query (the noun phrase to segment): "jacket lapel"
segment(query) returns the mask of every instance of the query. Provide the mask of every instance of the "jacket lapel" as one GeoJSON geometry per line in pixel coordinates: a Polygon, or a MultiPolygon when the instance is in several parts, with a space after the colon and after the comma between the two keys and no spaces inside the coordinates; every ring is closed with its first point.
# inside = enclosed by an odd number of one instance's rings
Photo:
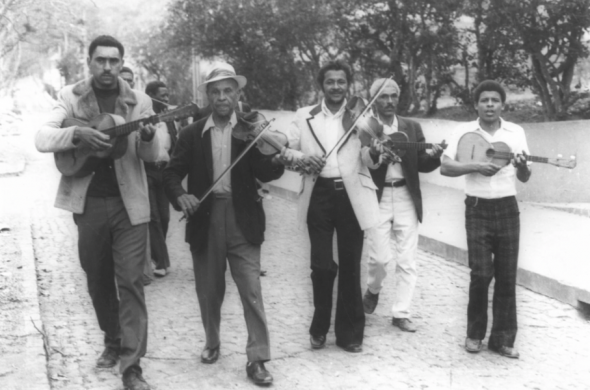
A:
{"type": "MultiPolygon", "coordinates": [[[[211,133],[211,129],[202,135],[202,146],[204,159],[209,180],[212,184],[213,180],[213,167],[212,152],[211,133]]],[[[203,127],[205,124],[203,122],[203,127]]]]}
{"type": "MultiPolygon", "coordinates": [[[[408,139],[410,139],[409,135],[409,130],[407,124],[403,119],[404,118],[397,117],[398,121],[398,131],[405,133],[408,137],[408,139]]],[[[409,162],[407,157],[403,155],[401,164],[403,173],[406,178],[408,177],[409,162]]]]}
{"type": "Polygon", "coordinates": [[[314,126],[319,126],[318,122],[318,118],[315,118],[316,115],[321,112],[321,104],[319,104],[313,108],[309,113],[310,117],[306,119],[307,122],[310,129],[310,131],[316,141],[324,153],[325,155],[327,152],[319,138],[317,133],[314,130],[314,126]]]}
{"type": "MultiPolygon", "coordinates": [[[[92,78],[88,78],[88,79],[81,81],[74,86],[73,91],[74,94],[79,96],[78,104],[78,108],[83,115],[84,119],[90,120],[100,114],[100,110],[98,104],[94,91],[92,88],[92,78]]],[[[119,88],[119,95],[117,98],[115,106],[115,114],[129,120],[128,116],[131,112],[130,106],[134,106],[138,103],[133,90],[121,79],[118,80],[119,88]]]]}
{"type": "MultiPolygon", "coordinates": [[[[347,107],[346,106],[342,121],[343,127],[345,134],[346,134],[352,125],[354,121],[355,120],[354,115],[351,110],[347,107]]],[[[339,151],[348,141],[353,133],[354,133],[358,130],[354,129],[356,130],[351,131],[343,142],[340,146],[338,150],[339,151]]]]}

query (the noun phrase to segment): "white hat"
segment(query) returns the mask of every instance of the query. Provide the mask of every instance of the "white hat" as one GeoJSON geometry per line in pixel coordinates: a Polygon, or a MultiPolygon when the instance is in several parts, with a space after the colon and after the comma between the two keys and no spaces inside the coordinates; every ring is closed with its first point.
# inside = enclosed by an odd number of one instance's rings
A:
{"type": "Polygon", "coordinates": [[[378,92],[380,88],[384,85],[385,88],[389,87],[393,87],[396,91],[396,92],[399,96],[400,90],[398,84],[393,80],[391,79],[379,78],[375,80],[370,88],[370,93],[371,99],[378,92]]]}
{"type": "Polygon", "coordinates": [[[215,67],[211,70],[207,76],[205,81],[197,87],[198,90],[206,94],[207,84],[213,83],[218,81],[230,78],[235,80],[238,84],[239,89],[241,89],[247,84],[247,80],[245,76],[236,75],[234,68],[230,64],[224,63],[217,63],[215,67]]]}

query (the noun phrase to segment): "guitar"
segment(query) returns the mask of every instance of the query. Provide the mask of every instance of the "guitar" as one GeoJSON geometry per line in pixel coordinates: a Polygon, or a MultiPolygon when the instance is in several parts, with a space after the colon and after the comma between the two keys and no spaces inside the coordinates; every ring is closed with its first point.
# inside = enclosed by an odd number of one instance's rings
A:
{"type": "Polygon", "coordinates": [[[62,128],[74,126],[79,126],[90,127],[100,131],[110,136],[109,142],[111,147],[103,151],[95,151],[88,147],[83,145],[66,151],[54,153],[54,157],[57,168],[64,176],[83,177],[93,173],[101,158],[108,158],[119,159],[125,154],[128,144],[128,135],[134,131],[138,130],[140,124],[155,124],[159,122],[167,122],[182,119],[196,114],[199,109],[196,105],[191,104],[178,109],[127,123],[125,123],[125,119],[118,115],[102,113],[87,122],[85,121],[73,118],[66,118],[62,124],[62,128]]]}
{"type": "MultiPolygon", "coordinates": [[[[406,152],[406,150],[421,150],[430,149],[436,144],[421,142],[408,142],[408,137],[404,132],[398,131],[391,134],[384,136],[390,138],[382,142],[384,146],[388,147],[394,151],[397,156],[402,157],[406,152]]],[[[446,149],[447,145],[444,140],[442,143],[438,144],[440,146],[444,149],[446,149]]]]}
{"type": "MultiPolygon", "coordinates": [[[[457,156],[457,161],[462,162],[490,162],[500,166],[505,166],[509,164],[512,159],[519,155],[512,153],[510,148],[505,142],[499,142],[489,143],[482,135],[472,132],[468,132],[461,137],[458,143],[457,156]]],[[[560,167],[572,169],[576,167],[576,163],[575,156],[569,159],[561,158],[548,158],[529,155],[524,155],[527,161],[551,164],[560,167]]]]}

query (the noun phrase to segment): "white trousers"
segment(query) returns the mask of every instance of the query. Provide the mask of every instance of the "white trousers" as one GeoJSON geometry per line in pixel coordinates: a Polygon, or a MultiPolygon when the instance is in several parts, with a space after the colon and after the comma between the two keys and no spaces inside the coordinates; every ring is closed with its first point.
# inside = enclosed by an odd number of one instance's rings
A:
{"type": "Polygon", "coordinates": [[[417,218],[415,207],[406,185],[398,188],[385,187],[380,202],[380,224],[368,230],[369,244],[368,277],[368,288],[371,293],[378,294],[382,288],[384,280],[387,274],[387,265],[395,258],[391,243],[395,243],[396,249],[394,302],[392,308],[393,318],[409,318],[411,302],[417,278],[416,260],[417,252],[419,222],[417,218]],[[394,239],[390,239],[392,230],[394,239]]]}

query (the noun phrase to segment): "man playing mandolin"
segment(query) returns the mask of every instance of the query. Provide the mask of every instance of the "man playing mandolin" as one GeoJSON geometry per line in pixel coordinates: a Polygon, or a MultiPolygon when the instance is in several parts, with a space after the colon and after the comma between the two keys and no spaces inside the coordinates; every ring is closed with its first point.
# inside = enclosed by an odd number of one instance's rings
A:
{"type": "Polygon", "coordinates": [[[270,343],[265,314],[260,279],[260,263],[261,245],[264,240],[265,216],[261,198],[256,190],[256,179],[266,182],[280,178],[284,171],[284,166],[275,160],[274,155],[263,155],[258,148],[246,149],[252,145],[237,137],[237,133],[249,127],[247,120],[250,114],[235,112],[240,92],[247,82],[244,76],[237,75],[231,65],[223,63],[213,69],[208,75],[205,82],[197,88],[206,93],[212,109],[212,114],[186,127],[181,131],[173,153],[163,175],[167,195],[175,209],[182,211],[186,217],[186,240],[189,244],[193,260],[196,290],[206,337],[206,343],[201,355],[201,363],[214,364],[220,355],[220,334],[221,308],[225,293],[225,274],[228,264],[240,295],[248,331],[246,374],[256,385],[269,386],[274,380],[263,364],[270,360],[270,343]],[[188,189],[184,189],[181,182],[188,175],[188,189]]]}
{"type": "Polygon", "coordinates": [[[90,173],[81,175],[62,176],[55,206],[73,212],[78,229],[78,246],[80,262],[87,276],[88,288],[100,327],[104,334],[105,349],[96,364],[100,368],[114,367],[119,359],[125,389],[145,390],[150,388],[141,375],[140,358],[146,353],[148,321],[142,279],[143,267],[146,256],[148,227],[150,212],[146,175],[142,161],[156,161],[158,144],[153,125],[138,123],[139,133],[133,132],[126,136],[112,138],[100,131],[83,124],[97,118],[129,123],[153,115],[151,99],[143,93],[133,90],[118,76],[123,64],[124,48],[114,37],[102,35],[90,43],[87,62],[92,77],[62,89],[50,118],[38,131],[35,141],[38,151],[56,153],[56,163],[59,153],[83,150],[103,157],[92,156],[88,158],[95,163],[90,173]],[[109,157],[109,152],[119,148],[118,144],[124,147],[119,158],[109,157]],[[62,127],[62,123],[75,118],[81,125],[62,127]],[[100,116],[101,113],[116,114],[112,116],[100,116]]]}
{"type": "MultiPolygon", "coordinates": [[[[388,140],[410,142],[416,147],[409,149],[400,149],[397,153],[402,157],[393,162],[387,154],[376,155],[376,147],[371,148],[371,154],[375,162],[379,164],[378,168],[370,171],[377,188],[380,211],[380,223],[374,228],[369,230],[368,286],[363,299],[365,313],[372,314],[377,304],[388,264],[394,257],[390,241],[395,241],[396,246],[395,267],[396,286],[392,308],[392,324],[407,332],[415,332],[416,328],[410,317],[410,308],[417,277],[416,261],[418,242],[418,232],[419,224],[422,220],[422,200],[418,172],[430,172],[439,167],[443,146],[437,144],[427,145],[420,123],[395,115],[399,93],[398,84],[391,79],[376,79],[369,90],[372,97],[383,87],[375,102],[374,111],[378,120],[383,126],[384,137],[388,140]],[[432,149],[428,152],[425,150],[426,146],[432,149]]],[[[373,146],[378,146],[379,141],[373,140],[373,146]]]]}
{"type": "Polygon", "coordinates": [[[476,353],[482,350],[487,327],[488,289],[491,280],[495,278],[493,305],[493,324],[487,348],[509,358],[518,358],[519,354],[514,347],[517,328],[515,289],[519,247],[520,225],[518,205],[516,199],[515,177],[526,183],[532,175],[525,156],[529,153],[524,131],[520,126],[503,120],[500,116],[506,99],[506,93],[500,84],[489,79],[479,84],[473,93],[475,107],[479,116],[478,120],[462,125],[454,135],[443,157],[441,174],[452,177],[465,176],[466,209],[465,214],[469,265],[471,269],[469,292],[467,335],[464,348],[469,352],[476,353]],[[517,154],[510,164],[504,164],[490,158],[474,162],[472,158],[478,151],[477,143],[464,142],[472,138],[475,133],[491,144],[502,146],[517,154]]]}

